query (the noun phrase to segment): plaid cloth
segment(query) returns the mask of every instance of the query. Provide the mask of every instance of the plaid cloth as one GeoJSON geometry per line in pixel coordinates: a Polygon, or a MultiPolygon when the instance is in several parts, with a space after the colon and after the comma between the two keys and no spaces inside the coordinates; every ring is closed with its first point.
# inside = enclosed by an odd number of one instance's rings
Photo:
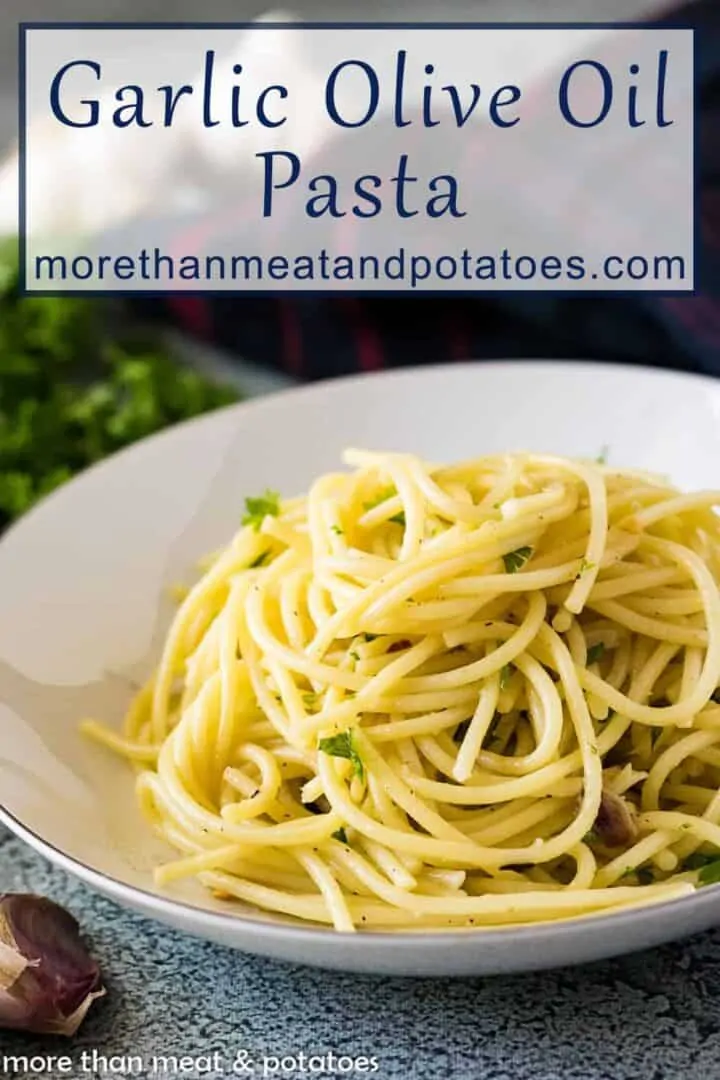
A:
{"type": "MultiPolygon", "coordinates": [[[[700,0],[665,15],[662,23],[696,27],[698,51],[698,88],[696,100],[700,116],[700,215],[699,295],[684,297],[665,297],[650,293],[611,298],[588,295],[561,296],[543,293],[523,296],[491,295],[433,297],[406,294],[383,297],[357,295],[256,297],[232,293],[210,296],[182,295],[164,301],[163,314],[193,334],[255,362],[284,370],[302,380],[325,378],[362,370],[466,359],[501,358],[582,358],[670,367],[720,375],[720,0],[700,0]]],[[[221,244],[222,217],[176,231],[177,250],[188,253],[221,244]]]]}

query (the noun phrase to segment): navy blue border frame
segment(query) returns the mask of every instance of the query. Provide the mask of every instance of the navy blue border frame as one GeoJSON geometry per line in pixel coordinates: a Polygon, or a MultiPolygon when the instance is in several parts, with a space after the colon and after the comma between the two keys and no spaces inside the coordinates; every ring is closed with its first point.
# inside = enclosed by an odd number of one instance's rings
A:
{"type": "Polygon", "coordinates": [[[699,254],[701,249],[699,136],[700,120],[698,106],[698,37],[696,28],[683,20],[670,17],[664,20],[617,22],[522,22],[514,23],[466,21],[458,22],[357,21],[285,22],[231,21],[227,22],[179,21],[130,22],[82,21],[21,21],[18,25],[18,126],[19,170],[18,204],[19,238],[19,295],[24,296],[55,297],[59,296],[112,298],[123,297],[165,298],[183,296],[304,297],[351,295],[373,297],[411,296],[424,297],[458,297],[529,296],[546,295],[564,297],[592,296],[601,298],[676,297],[693,297],[700,292],[699,254]],[[559,30],[625,30],[680,29],[692,32],[693,52],[693,103],[694,121],[692,134],[693,182],[693,288],[669,290],[519,289],[481,289],[426,290],[409,288],[388,290],[360,289],[224,289],[104,290],[28,290],[26,270],[27,238],[26,180],[27,176],[27,33],[37,30],[246,30],[250,29],[389,30],[559,30]]]}

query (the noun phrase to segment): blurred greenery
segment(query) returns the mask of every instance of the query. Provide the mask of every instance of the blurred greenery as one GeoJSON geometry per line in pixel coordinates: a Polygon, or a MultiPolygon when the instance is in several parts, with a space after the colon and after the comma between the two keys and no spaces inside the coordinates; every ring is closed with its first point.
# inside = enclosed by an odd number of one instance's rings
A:
{"type": "Polygon", "coordinates": [[[140,328],[115,305],[100,297],[19,297],[17,244],[0,247],[0,527],[5,526],[72,475],[124,446],[182,420],[213,410],[238,399],[237,390],[220,386],[175,361],[157,333],[140,328]]]}

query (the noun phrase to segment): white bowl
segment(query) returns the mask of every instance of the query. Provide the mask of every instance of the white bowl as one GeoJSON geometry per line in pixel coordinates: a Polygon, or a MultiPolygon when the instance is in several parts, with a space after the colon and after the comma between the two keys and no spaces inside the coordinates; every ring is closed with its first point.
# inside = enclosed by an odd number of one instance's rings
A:
{"type": "Polygon", "coordinates": [[[244,496],[273,486],[287,495],[303,492],[318,473],[338,467],[340,452],[348,445],[415,452],[434,460],[451,460],[494,451],[529,449],[592,457],[607,445],[611,462],[664,472],[683,488],[720,486],[720,382],[675,373],[576,363],[486,363],[425,368],[350,378],[293,390],[224,410],[144,442],[88,472],[50,497],[6,534],[0,546],[0,818],[47,858],[121,903],[185,931],[253,953],[332,968],[400,974],[489,974],[580,962],[642,948],[712,926],[720,912],[720,889],[711,887],[679,901],[642,909],[524,928],[446,932],[337,934],[214,900],[193,881],[163,891],[154,885],[151,869],[169,853],[151,834],[136,808],[130,774],[125,764],[78,735],[77,720],[89,714],[119,722],[130,694],[129,681],[144,678],[153,667],[171,611],[164,587],[191,574],[198,557],[228,540],[238,526],[244,496]]]}

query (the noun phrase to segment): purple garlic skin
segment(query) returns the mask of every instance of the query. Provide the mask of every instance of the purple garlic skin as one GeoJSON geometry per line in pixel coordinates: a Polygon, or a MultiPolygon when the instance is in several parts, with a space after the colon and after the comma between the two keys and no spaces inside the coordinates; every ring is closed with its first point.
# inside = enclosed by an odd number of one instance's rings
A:
{"type": "Polygon", "coordinates": [[[600,806],[594,826],[594,830],[600,841],[610,848],[627,847],[634,843],[637,838],[638,832],[634,809],[629,802],[613,792],[603,789],[600,806]]]}
{"type": "Polygon", "coordinates": [[[42,1034],[73,1035],[78,1029],[93,1001],[104,995],[99,967],[87,951],[81,939],[77,921],[63,908],[46,898],[28,894],[1,894],[0,899],[0,1027],[42,1034]]]}

